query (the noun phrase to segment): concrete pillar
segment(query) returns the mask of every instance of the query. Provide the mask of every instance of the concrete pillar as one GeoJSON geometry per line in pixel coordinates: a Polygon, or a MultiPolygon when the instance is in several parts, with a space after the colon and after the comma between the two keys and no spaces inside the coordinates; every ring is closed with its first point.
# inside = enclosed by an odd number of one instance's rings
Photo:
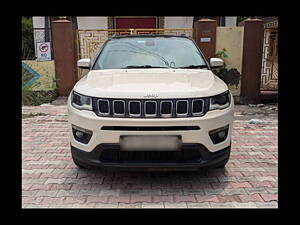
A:
{"type": "Polygon", "coordinates": [[[76,36],[76,32],[72,22],[64,19],[60,20],[52,21],[52,32],[54,53],[55,71],[58,89],[58,94],[61,96],[67,96],[70,92],[75,84],[77,79],[77,55],[76,36]]]}
{"type": "Polygon", "coordinates": [[[206,59],[209,61],[209,59],[215,56],[216,50],[216,32],[217,22],[216,20],[206,19],[201,19],[197,21],[196,21],[194,25],[194,30],[193,37],[195,41],[203,53],[206,59]]]}
{"type": "Polygon", "coordinates": [[[244,30],[243,53],[242,67],[241,86],[241,97],[245,103],[254,103],[254,104],[259,102],[260,85],[261,77],[262,60],[263,48],[263,40],[264,36],[263,21],[259,19],[248,19],[244,21],[244,30]]]}

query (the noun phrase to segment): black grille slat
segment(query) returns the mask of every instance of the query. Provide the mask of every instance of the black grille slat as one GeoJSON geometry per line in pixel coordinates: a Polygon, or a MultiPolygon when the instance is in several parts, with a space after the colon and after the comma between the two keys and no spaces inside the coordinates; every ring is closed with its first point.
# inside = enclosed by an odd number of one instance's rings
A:
{"type": "Polygon", "coordinates": [[[200,100],[196,101],[195,100],[193,107],[194,105],[193,109],[193,113],[198,113],[202,111],[202,101],[198,101],[200,100]]]}
{"type": "Polygon", "coordinates": [[[113,108],[114,114],[120,115],[124,115],[125,113],[125,102],[120,100],[115,100],[113,103],[113,108]]]}
{"type": "Polygon", "coordinates": [[[141,115],[141,102],[139,101],[130,101],[129,104],[129,114],[132,115],[141,115]]]}
{"type": "Polygon", "coordinates": [[[200,99],[196,99],[198,100],[193,100],[192,103],[192,113],[195,114],[201,114],[203,112],[204,108],[204,101],[200,99]]]}
{"type": "Polygon", "coordinates": [[[113,116],[120,117],[131,118],[129,117],[138,118],[167,118],[204,116],[208,110],[209,104],[208,98],[182,99],[109,99],[97,98],[93,97],[93,110],[98,116],[115,117],[113,116]]]}
{"type": "Polygon", "coordinates": [[[145,101],[145,113],[144,111],[145,116],[155,116],[157,112],[157,102],[155,101],[145,101]]]}
{"type": "Polygon", "coordinates": [[[188,101],[186,100],[180,100],[178,101],[177,102],[176,107],[176,111],[177,115],[187,115],[188,113],[188,101]]]}
{"type": "Polygon", "coordinates": [[[100,113],[103,114],[109,114],[110,109],[109,106],[110,105],[108,100],[105,100],[99,99],[98,104],[99,108],[98,108],[100,113]]]}
{"type": "Polygon", "coordinates": [[[162,101],[161,106],[161,114],[166,115],[171,115],[173,110],[172,109],[172,101],[162,101]]]}

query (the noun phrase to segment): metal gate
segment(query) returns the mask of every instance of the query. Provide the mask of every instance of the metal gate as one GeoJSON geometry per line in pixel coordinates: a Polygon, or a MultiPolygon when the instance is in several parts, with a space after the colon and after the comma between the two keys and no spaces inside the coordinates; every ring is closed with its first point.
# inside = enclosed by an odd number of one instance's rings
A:
{"type": "Polygon", "coordinates": [[[278,41],[278,31],[277,27],[273,28],[265,28],[264,31],[263,56],[262,59],[261,84],[261,91],[277,91],[278,89],[278,49],[277,45],[278,41]]]}

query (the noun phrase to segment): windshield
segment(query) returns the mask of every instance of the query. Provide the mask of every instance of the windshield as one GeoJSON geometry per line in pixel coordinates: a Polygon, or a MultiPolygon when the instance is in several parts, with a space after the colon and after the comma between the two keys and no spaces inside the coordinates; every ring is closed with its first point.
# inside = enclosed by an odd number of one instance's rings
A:
{"type": "Polygon", "coordinates": [[[207,68],[207,66],[199,51],[193,42],[189,38],[171,37],[132,37],[130,38],[125,38],[113,39],[107,42],[98,58],[97,59],[93,67],[94,70],[101,69],[110,69],[133,68],[207,68]]]}

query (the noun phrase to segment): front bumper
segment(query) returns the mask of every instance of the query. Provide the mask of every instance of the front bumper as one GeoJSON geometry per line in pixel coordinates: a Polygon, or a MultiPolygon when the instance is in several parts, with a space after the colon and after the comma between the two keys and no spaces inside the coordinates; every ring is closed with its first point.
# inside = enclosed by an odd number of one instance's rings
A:
{"type": "Polygon", "coordinates": [[[94,112],[85,110],[79,110],[73,107],[70,102],[70,97],[68,100],[68,112],[69,116],[68,125],[70,136],[70,142],[72,146],[85,152],[91,152],[100,144],[110,143],[115,144],[119,144],[120,136],[127,135],[174,135],[181,136],[182,140],[182,143],[200,144],[202,145],[211,152],[216,152],[222,150],[230,145],[234,110],[233,98],[232,99],[230,107],[222,110],[215,110],[207,112],[204,116],[200,117],[167,118],[157,118],[149,119],[137,118],[121,118],[99,117],[94,112]],[[175,127],[186,126],[193,127],[193,126],[201,128],[197,130],[177,130],[153,131],[145,130],[141,131],[129,130],[103,130],[103,127],[115,127],[113,126],[122,127],[171,127],[169,126],[175,127]],[[93,133],[91,138],[87,144],[85,144],[75,140],[72,130],[72,125],[92,131],[93,133]],[[223,127],[229,125],[227,138],[223,141],[217,144],[213,143],[209,135],[209,131],[223,127]]]}
{"type": "Polygon", "coordinates": [[[229,146],[217,152],[211,152],[201,144],[184,144],[181,153],[193,150],[194,151],[199,153],[199,158],[195,159],[190,158],[188,159],[164,160],[156,161],[156,162],[149,160],[139,160],[141,159],[129,160],[128,158],[125,160],[120,159],[119,152],[120,154],[120,149],[118,144],[100,144],[94,149],[90,152],[86,152],[79,149],[71,145],[71,150],[73,159],[80,163],[81,165],[98,167],[111,168],[116,168],[121,169],[121,168],[157,170],[170,169],[192,169],[190,170],[198,169],[204,167],[212,167],[225,160],[229,158],[230,155],[231,147],[229,146]],[[117,153],[119,155],[116,157],[109,157],[109,160],[105,160],[100,156],[105,151],[109,151],[117,153]]]}

